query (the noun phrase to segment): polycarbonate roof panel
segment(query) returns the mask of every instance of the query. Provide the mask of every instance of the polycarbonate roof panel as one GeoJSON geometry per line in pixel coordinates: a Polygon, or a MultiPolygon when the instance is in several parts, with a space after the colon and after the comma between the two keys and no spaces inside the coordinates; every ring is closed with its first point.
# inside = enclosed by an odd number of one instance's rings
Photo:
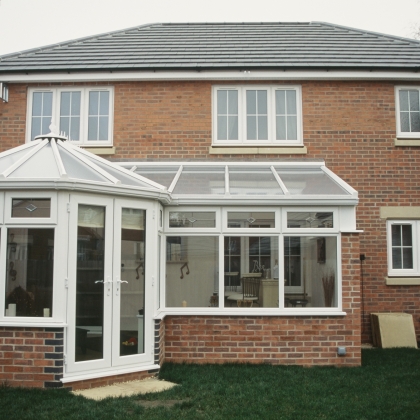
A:
{"type": "Polygon", "coordinates": [[[18,150],[13,153],[8,154],[4,156],[0,157],[0,173],[1,173],[7,169],[24,156],[28,153],[28,149],[20,149],[22,150],[18,150]]]}
{"type": "Polygon", "coordinates": [[[184,167],[180,177],[177,182],[173,192],[174,195],[184,195],[188,194],[195,195],[225,195],[225,166],[217,166],[213,167],[204,165],[202,166],[192,166],[184,167]]]}
{"type": "Polygon", "coordinates": [[[107,178],[87,165],[82,161],[75,158],[72,154],[67,151],[62,147],[60,147],[60,156],[67,174],[71,178],[78,179],[86,181],[101,182],[108,182],[107,178]]]}
{"type": "Polygon", "coordinates": [[[169,188],[173,180],[179,169],[180,165],[175,166],[151,167],[138,167],[134,169],[134,173],[143,176],[168,188],[169,188]]]}
{"type": "Polygon", "coordinates": [[[287,169],[276,167],[275,169],[291,195],[349,195],[351,194],[339,185],[328,175],[321,169],[301,169],[303,168],[295,169],[287,169]]]}
{"type": "Polygon", "coordinates": [[[48,143],[34,154],[31,158],[27,160],[14,171],[10,174],[9,178],[31,178],[35,179],[48,178],[58,178],[60,175],[54,156],[53,151],[50,144],[48,143]]]}
{"type": "Polygon", "coordinates": [[[251,171],[249,167],[243,166],[245,167],[229,167],[229,191],[231,195],[283,195],[284,193],[274,175],[269,167],[253,167],[251,171]]]}

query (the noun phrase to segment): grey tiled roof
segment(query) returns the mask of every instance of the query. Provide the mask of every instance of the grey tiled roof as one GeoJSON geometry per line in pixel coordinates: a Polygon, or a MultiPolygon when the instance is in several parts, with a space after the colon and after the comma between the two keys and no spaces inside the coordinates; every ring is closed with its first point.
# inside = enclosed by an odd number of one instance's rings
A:
{"type": "Polygon", "coordinates": [[[0,57],[0,73],[36,71],[42,72],[59,71],[152,70],[225,69],[285,69],[320,68],[359,69],[363,68],[382,69],[420,69],[420,41],[371,32],[320,22],[310,23],[202,23],[180,24],[152,24],[80,39],[0,57]]]}

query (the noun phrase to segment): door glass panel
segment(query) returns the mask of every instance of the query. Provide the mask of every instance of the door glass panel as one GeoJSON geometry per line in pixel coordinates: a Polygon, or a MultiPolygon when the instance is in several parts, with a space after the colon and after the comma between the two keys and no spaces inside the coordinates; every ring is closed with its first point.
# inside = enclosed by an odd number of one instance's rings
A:
{"type": "Polygon", "coordinates": [[[122,209],[121,240],[121,272],[120,277],[121,281],[120,288],[121,292],[120,319],[120,356],[144,353],[144,316],[145,302],[144,298],[145,284],[145,218],[146,214],[145,210],[125,208],[122,209]]]}
{"type": "Polygon", "coordinates": [[[77,240],[77,265],[76,288],[76,335],[75,362],[80,361],[102,359],[104,346],[103,339],[104,311],[104,256],[105,234],[105,208],[101,206],[79,205],[77,240]]]}

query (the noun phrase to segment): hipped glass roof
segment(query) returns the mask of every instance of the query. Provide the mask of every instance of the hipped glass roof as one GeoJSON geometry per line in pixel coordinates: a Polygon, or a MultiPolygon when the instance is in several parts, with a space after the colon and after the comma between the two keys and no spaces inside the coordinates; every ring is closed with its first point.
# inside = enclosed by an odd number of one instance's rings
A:
{"type": "Polygon", "coordinates": [[[173,199],[191,203],[194,199],[197,203],[201,200],[217,201],[234,200],[262,200],[266,199],[277,200],[323,200],[348,201],[348,204],[357,204],[357,192],[348,184],[328,169],[323,161],[316,162],[266,162],[262,163],[240,162],[198,162],[161,163],[153,162],[121,163],[119,164],[135,173],[165,186],[172,195],[173,199]]]}

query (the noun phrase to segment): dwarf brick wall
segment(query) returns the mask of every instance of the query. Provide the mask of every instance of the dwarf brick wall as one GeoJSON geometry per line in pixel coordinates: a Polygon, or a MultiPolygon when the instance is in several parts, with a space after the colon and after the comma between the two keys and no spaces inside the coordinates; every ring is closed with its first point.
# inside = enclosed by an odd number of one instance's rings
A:
{"type": "Polygon", "coordinates": [[[63,376],[63,328],[29,328],[7,327],[0,327],[0,383],[7,384],[12,386],[35,387],[44,387],[49,388],[62,386],[61,379],[63,376]]]}
{"type": "Polygon", "coordinates": [[[361,362],[359,274],[359,241],[358,234],[343,234],[342,240],[343,290],[343,310],[348,314],[344,316],[184,316],[169,316],[165,318],[165,361],[177,362],[206,363],[240,362],[282,364],[359,366],[361,362]],[[337,346],[345,346],[347,350],[346,357],[337,356],[337,346]]]}
{"type": "MultiPolygon", "coordinates": [[[[420,341],[420,286],[387,286],[384,281],[387,274],[386,221],[379,218],[379,207],[384,206],[420,206],[420,190],[417,185],[420,174],[420,147],[394,147],[396,132],[394,87],[400,83],[389,81],[299,81],[286,83],[302,85],[304,143],[308,150],[307,155],[261,155],[257,157],[248,155],[209,155],[208,149],[211,144],[211,82],[176,82],[115,82],[114,130],[115,160],[129,159],[138,160],[179,160],[186,159],[209,160],[241,160],[324,159],[327,166],[359,192],[360,203],[357,209],[358,229],[363,230],[360,240],[360,252],[365,254],[362,305],[364,309],[363,341],[371,341],[369,314],[373,312],[407,312],[413,315],[417,336],[420,341]]],[[[26,116],[26,85],[10,84],[9,104],[0,103],[0,149],[4,150],[24,143],[26,116]]]]}

